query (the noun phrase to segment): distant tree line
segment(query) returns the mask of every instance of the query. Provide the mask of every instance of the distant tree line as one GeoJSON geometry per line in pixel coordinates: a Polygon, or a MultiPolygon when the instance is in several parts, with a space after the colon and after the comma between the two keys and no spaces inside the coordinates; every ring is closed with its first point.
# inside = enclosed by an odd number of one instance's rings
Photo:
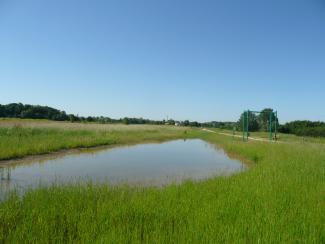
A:
{"type": "MultiPolygon", "coordinates": [[[[196,127],[205,127],[225,129],[231,130],[235,129],[241,132],[244,117],[244,113],[242,114],[237,122],[222,122],[214,121],[202,123],[195,121],[183,120],[185,121],[176,121],[172,119],[166,120],[152,120],[140,118],[128,118],[128,117],[117,119],[101,116],[91,116],[85,117],[72,114],[68,114],[64,111],[61,111],[57,109],[46,106],[22,104],[23,103],[12,103],[5,105],[0,105],[0,117],[5,118],[39,119],[45,119],[59,121],[82,122],[93,122],[105,124],[121,123],[126,124],[134,124],[173,125],[196,127]]],[[[325,137],[325,122],[297,121],[289,122],[283,125],[279,125],[278,119],[276,121],[278,132],[294,134],[300,136],[325,137]]],[[[249,131],[269,131],[269,116],[272,109],[267,108],[262,110],[264,113],[257,114],[250,112],[249,115],[249,131]]],[[[274,114],[271,121],[275,121],[274,114]]],[[[276,126],[273,122],[271,126],[276,126]]]]}
{"type": "Polygon", "coordinates": [[[204,127],[217,128],[223,129],[232,130],[237,127],[237,123],[235,122],[222,122],[213,121],[209,122],[206,122],[201,124],[203,128],[204,127]]]}
{"type": "Polygon", "coordinates": [[[45,119],[59,121],[82,122],[93,122],[105,124],[119,123],[128,124],[138,124],[169,125],[190,126],[195,127],[199,127],[203,125],[199,122],[186,120],[185,121],[165,120],[152,120],[140,118],[128,118],[128,117],[117,119],[113,119],[109,117],[99,116],[91,116],[85,117],[72,114],[68,114],[64,111],[61,111],[57,109],[46,106],[22,104],[23,103],[10,103],[12,104],[2,105],[0,103],[0,117],[5,118],[11,118],[34,119],[45,119]]]}
{"type": "Polygon", "coordinates": [[[5,118],[40,119],[45,119],[59,121],[82,122],[114,123],[135,124],[164,124],[164,121],[157,121],[140,118],[129,118],[113,119],[108,117],[100,116],[91,116],[85,117],[72,114],[68,114],[64,111],[61,111],[57,109],[46,106],[24,104],[20,103],[10,103],[12,104],[2,105],[0,103],[0,117],[5,118]]]}
{"type": "Polygon", "coordinates": [[[64,111],[60,111],[56,109],[50,107],[44,106],[39,106],[17,103],[10,103],[12,104],[2,105],[0,103],[0,117],[11,118],[22,118],[41,119],[45,119],[61,121],[67,120],[70,118],[69,117],[64,111]]]}
{"type": "Polygon", "coordinates": [[[303,121],[292,121],[280,126],[279,131],[279,132],[286,133],[294,134],[300,136],[306,136],[321,137],[325,137],[325,122],[314,122],[305,120],[303,121]]]}

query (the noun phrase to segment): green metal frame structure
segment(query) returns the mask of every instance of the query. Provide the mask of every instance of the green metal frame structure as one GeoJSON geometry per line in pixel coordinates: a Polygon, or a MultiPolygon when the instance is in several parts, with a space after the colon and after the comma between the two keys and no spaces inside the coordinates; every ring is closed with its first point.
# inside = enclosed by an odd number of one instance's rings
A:
{"type": "MultiPolygon", "coordinates": [[[[277,111],[273,111],[266,112],[269,113],[269,118],[268,122],[269,126],[269,140],[272,141],[273,139],[273,132],[275,141],[277,137],[277,120],[278,122],[277,111]],[[274,131],[272,131],[272,123],[274,123],[274,131]],[[273,122],[272,119],[274,116],[275,120],[273,122]]],[[[249,135],[249,113],[253,113],[258,114],[265,113],[265,111],[255,111],[245,110],[243,116],[244,114],[243,123],[243,141],[248,141],[249,135]]]]}

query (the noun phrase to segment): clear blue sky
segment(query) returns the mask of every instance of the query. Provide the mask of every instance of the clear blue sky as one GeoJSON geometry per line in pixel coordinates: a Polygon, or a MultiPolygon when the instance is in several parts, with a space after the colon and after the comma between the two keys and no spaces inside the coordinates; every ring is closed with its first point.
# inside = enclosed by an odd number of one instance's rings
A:
{"type": "Polygon", "coordinates": [[[79,0],[0,0],[0,104],[16,102],[47,105],[80,115],[102,115],[117,118],[127,116],[157,119],[169,118],[204,121],[217,120],[236,120],[244,109],[260,109],[271,106],[279,111],[280,122],[298,119],[325,120],[325,0],[225,0],[221,1],[215,0],[146,0],[92,0],[87,1],[79,0]]]}

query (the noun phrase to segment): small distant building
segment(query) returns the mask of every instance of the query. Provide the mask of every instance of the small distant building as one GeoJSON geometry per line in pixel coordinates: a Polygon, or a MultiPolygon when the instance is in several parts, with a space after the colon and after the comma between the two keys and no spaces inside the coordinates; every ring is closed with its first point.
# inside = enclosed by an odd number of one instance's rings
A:
{"type": "Polygon", "coordinates": [[[175,122],[175,126],[180,126],[180,123],[179,122],[175,122]]]}

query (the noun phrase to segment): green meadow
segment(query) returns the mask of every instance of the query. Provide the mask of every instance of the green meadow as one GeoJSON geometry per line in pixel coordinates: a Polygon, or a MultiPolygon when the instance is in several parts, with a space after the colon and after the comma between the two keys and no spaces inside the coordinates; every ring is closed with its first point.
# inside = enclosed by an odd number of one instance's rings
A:
{"type": "Polygon", "coordinates": [[[200,138],[218,146],[226,151],[230,157],[240,159],[249,165],[249,169],[245,172],[227,177],[217,177],[195,182],[189,181],[164,187],[112,186],[105,184],[78,184],[61,186],[57,185],[27,191],[22,197],[14,192],[0,203],[0,243],[24,243],[28,242],[51,243],[176,243],[325,243],[325,144],[293,138],[282,143],[254,142],[256,141],[243,142],[238,138],[211,133],[197,129],[168,126],[125,126],[117,127],[105,125],[56,124],[44,121],[17,123],[13,127],[7,120],[8,125],[2,126],[0,130],[0,159],[7,159],[52,152],[64,149],[102,145],[117,145],[185,138],[200,138]]]}
{"type": "Polygon", "coordinates": [[[79,148],[86,148],[107,145],[117,145],[132,144],[140,142],[161,141],[180,138],[185,134],[187,129],[182,127],[142,125],[113,125],[89,123],[82,124],[80,123],[56,122],[45,120],[36,120],[2,119],[0,122],[0,160],[5,160],[19,158],[26,156],[45,154],[58,151],[79,148]]]}

